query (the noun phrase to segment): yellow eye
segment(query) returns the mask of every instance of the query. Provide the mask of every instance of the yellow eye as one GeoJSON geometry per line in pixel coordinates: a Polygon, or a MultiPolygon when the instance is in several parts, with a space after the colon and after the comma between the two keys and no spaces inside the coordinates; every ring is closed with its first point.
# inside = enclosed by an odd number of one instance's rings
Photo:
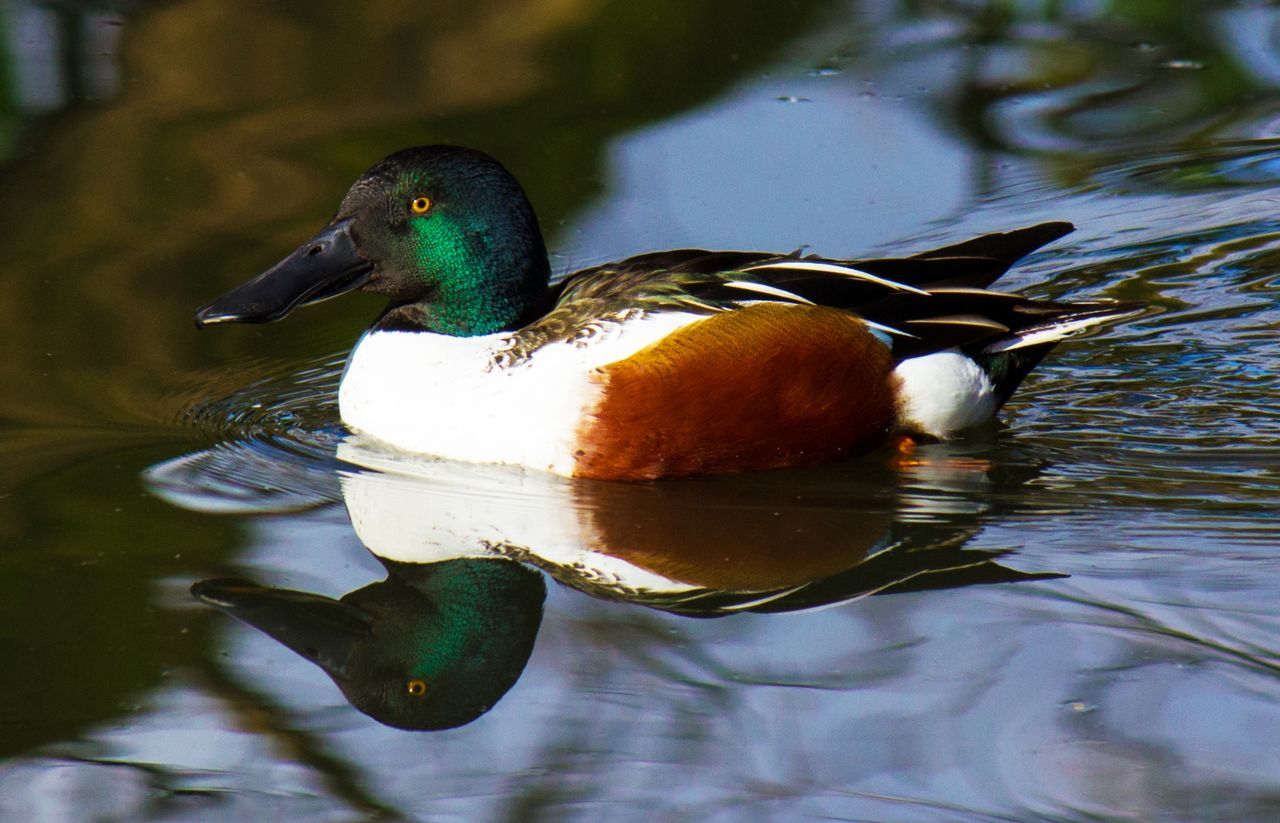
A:
{"type": "Polygon", "coordinates": [[[410,211],[414,214],[424,214],[432,207],[432,201],[428,198],[424,196],[419,196],[412,200],[410,204],[410,211]]]}
{"type": "Polygon", "coordinates": [[[417,698],[423,697],[426,693],[427,688],[425,680],[419,679],[412,679],[406,683],[406,690],[410,696],[417,698]]]}

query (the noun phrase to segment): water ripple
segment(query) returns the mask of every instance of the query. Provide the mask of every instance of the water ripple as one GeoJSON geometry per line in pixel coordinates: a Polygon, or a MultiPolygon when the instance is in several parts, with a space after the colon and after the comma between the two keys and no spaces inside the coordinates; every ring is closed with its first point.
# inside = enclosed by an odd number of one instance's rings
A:
{"type": "Polygon", "coordinates": [[[227,512],[279,512],[303,510],[342,499],[334,471],[339,464],[333,454],[344,433],[337,414],[336,393],[346,354],[315,358],[294,369],[278,369],[216,399],[194,400],[183,406],[179,414],[180,423],[197,431],[214,443],[212,447],[151,467],[144,478],[152,490],[172,501],[196,510],[227,512]]]}

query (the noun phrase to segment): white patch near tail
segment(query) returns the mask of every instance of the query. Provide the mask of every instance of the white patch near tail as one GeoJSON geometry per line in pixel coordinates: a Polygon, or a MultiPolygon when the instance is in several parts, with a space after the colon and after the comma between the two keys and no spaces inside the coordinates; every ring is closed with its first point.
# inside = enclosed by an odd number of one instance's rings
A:
{"type": "Polygon", "coordinates": [[[905,430],[944,439],[991,418],[997,409],[994,387],[986,374],[975,361],[954,348],[905,360],[897,366],[894,373],[901,381],[899,425],[905,430]]]}

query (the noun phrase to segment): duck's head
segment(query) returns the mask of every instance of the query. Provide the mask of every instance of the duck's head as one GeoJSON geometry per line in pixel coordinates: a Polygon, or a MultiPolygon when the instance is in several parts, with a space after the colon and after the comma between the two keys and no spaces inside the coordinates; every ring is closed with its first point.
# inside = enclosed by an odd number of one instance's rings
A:
{"type": "Polygon", "coordinates": [[[466,724],[485,713],[514,685],[529,659],[541,620],[545,586],[540,574],[507,559],[454,559],[434,564],[390,564],[391,577],[335,599],[312,593],[264,587],[248,581],[227,579],[200,581],[191,588],[197,598],[258,629],[323,669],[355,708],[386,725],[413,730],[441,730],[466,724]]]}
{"type": "Polygon", "coordinates": [[[197,326],[230,322],[258,323],[279,320],[295,308],[358,289],[387,296],[397,324],[459,336],[485,334],[513,326],[546,290],[549,274],[546,251],[535,214],[521,186],[501,164],[481,152],[453,146],[425,146],[398,151],[371,167],[350,187],[332,221],[278,264],[196,311],[197,326]]]}

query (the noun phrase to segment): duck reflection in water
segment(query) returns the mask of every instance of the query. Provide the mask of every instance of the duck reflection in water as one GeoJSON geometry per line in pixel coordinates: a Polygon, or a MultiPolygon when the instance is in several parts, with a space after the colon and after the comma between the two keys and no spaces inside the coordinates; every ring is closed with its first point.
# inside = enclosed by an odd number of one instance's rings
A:
{"type": "MultiPolygon", "coordinates": [[[[840,468],[637,485],[575,480],[501,467],[457,464],[396,454],[354,438],[340,444],[337,456],[349,466],[334,474],[357,536],[385,567],[389,577],[336,600],[310,593],[265,587],[239,580],[208,580],[193,585],[195,597],[255,627],[322,668],[357,709],[387,725],[409,729],[446,729],[468,723],[486,712],[513,686],[529,659],[542,616],[545,587],[537,568],[564,584],[599,598],[622,601],[693,617],[715,617],[741,612],[786,612],[837,604],[867,595],[1049,578],[1059,574],[1018,572],[997,562],[1005,552],[962,548],[986,519],[969,495],[939,490],[936,465],[930,483],[909,471],[839,483],[830,476],[840,468]]],[[[222,448],[189,456],[152,469],[151,487],[167,498],[191,505],[202,477],[228,474],[209,463],[235,460],[235,450],[222,448]]],[[[974,483],[978,473],[971,468],[942,475],[941,482],[974,483]]]]}
{"type": "Polygon", "coordinates": [[[516,682],[530,657],[541,620],[546,587],[540,574],[512,560],[466,558],[427,564],[408,564],[384,561],[389,577],[334,600],[319,594],[260,586],[244,580],[214,579],[192,585],[195,597],[258,629],[322,668],[355,708],[386,725],[411,730],[440,730],[467,724],[490,709],[516,682]]]}

